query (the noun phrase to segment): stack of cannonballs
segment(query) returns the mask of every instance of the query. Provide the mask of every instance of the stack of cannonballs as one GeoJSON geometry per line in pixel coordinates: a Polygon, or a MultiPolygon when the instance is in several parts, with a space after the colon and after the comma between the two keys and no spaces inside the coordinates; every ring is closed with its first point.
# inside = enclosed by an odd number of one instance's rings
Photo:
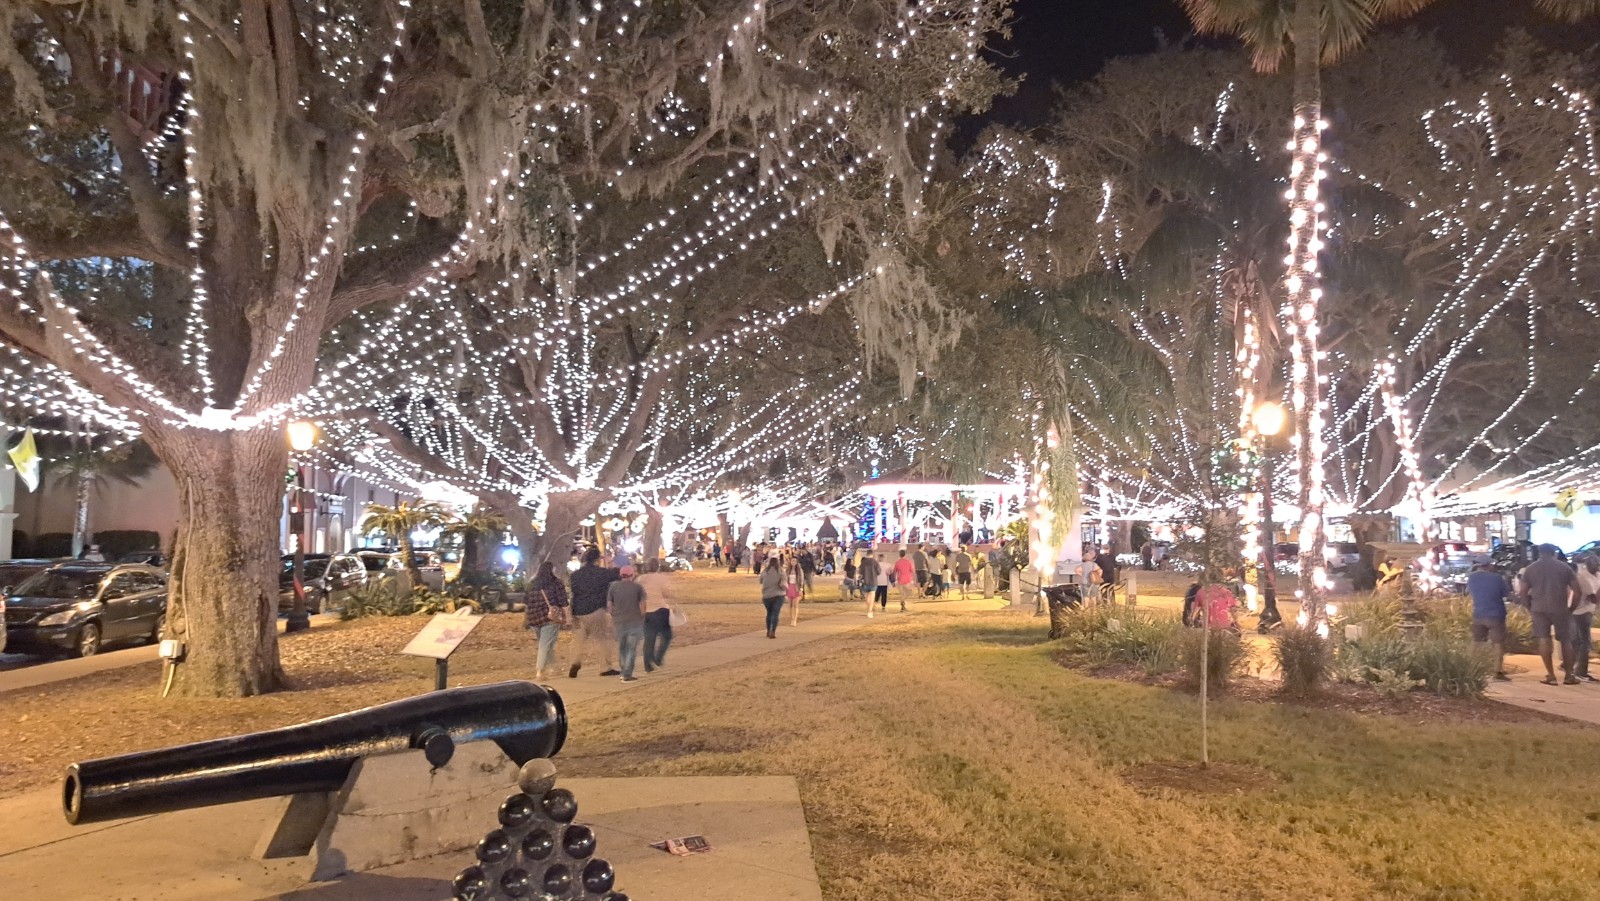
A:
{"type": "Polygon", "coordinates": [[[476,846],[476,863],[459,872],[452,885],[458,901],[629,901],[626,895],[612,890],[615,876],[610,863],[594,856],[597,842],[592,828],[574,823],[578,807],[572,792],[554,787],[557,769],[549,759],[532,759],[519,772],[519,791],[508,797],[498,810],[499,827],[488,833],[476,846]]]}

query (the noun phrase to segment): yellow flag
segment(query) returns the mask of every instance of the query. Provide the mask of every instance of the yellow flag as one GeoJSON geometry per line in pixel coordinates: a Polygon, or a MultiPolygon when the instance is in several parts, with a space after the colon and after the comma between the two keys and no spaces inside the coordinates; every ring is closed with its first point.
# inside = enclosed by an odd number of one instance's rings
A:
{"type": "Polygon", "coordinates": [[[31,492],[38,489],[40,474],[40,459],[35,443],[34,434],[30,428],[25,433],[20,442],[8,452],[18,474],[31,492]]]}
{"type": "Polygon", "coordinates": [[[1562,517],[1570,518],[1578,508],[1579,504],[1578,490],[1574,488],[1568,488],[1562,490],[1558,495],[1556,505],[1558,511],[1562,517]]]}

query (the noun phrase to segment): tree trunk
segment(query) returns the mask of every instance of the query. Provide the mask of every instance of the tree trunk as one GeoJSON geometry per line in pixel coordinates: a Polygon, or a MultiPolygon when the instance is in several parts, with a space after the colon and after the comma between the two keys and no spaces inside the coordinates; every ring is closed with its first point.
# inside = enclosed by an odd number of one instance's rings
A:
{"type": "Polygon", "coordinates": [[[644,560],[658,559],[661,553],[663,526],[663,517],[659,508],[651,505],[646,505],[646,523],[642,538],[642,556],[644,560]]]}
{"type": "Polygon", "coordinates": [[[80,557],[85,548],[89,546],[89,513],[90,495],[94,479],[93,475],[85,468],[77,474],[76,487],[74,527],[71,550],[73,558],[80,557]]]}
{"type": "Polygon", "coordinates": [[[483,552],[483,537],[479,532],[469,530],[461,532],[462,542],[462,557],[460,571],[460,577],[465,584],[476,584],[476,580],[483,574],[486,569],[483,552]]]}
{"type": "Polygon", "coordinates": [[[1292,388],[1301,517],[1297,537],[1300,547],[1300,588],[1304,601],[1303,612],[1313,627],[1323,616],[1323,589],[1319,578],[1325,567],[1324,551],[1325,541],[1321,393],[1318,370],[1320,274],[1317,246],[1320,242],[1320,220],[1317,207],[1320,202],[1321,107],[1320,63],[1324,0],[1298,0],[1293,11],[1294,72],[1293,81],[1295,124],[1291,174],[1291,265],[1286,276],[1288,330],[1294,346],[1292,388]]]}
{"type": "Polygon", "coordinates": [[[396,536],[400,549],[402,567],[411,577],[414,584],[423,584],[420,569],[416,562],[415,553],[410,533],[408,531],[396,536]]]}
{"type": "Polygon", "coordinates": [[[192,697],[233,697],[257,695],[284,687],[277,646],[278,519],[281,509],[288,455],[282,436],[270,428],[246,432],[206,432],[151,425],[146,434],[151,446],[179,479],[180,523],[169,584],[168,635],[183,640],[186,654],[173,675],[172,693],[192,697]]]}
{"type": "Polygon", "coordinates": [[[595,513],[602,502],[609,498],[609,492],[598,490],[552,492],[548,498],[543,531],[535,531],[530,514],[515,498],[497,496],[492,504],[505,515],[518,544],[524,569],[529,573],[535,572],[540,563],[551,560],[559,567],[566,564],[573,539],[580,533],[582,520],[595,513]]]}

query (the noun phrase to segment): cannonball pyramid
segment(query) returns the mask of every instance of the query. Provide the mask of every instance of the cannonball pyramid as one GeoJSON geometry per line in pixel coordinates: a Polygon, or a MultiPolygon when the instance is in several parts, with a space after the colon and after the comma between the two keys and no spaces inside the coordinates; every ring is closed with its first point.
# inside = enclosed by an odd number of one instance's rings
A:
{"type": "Polygon", "coordinates": [[[596,838],[592,828],[574,823],[578,808],[572,792],[554,787],[557,769],[549,759],[534,759],[525,764],[519,772],[519,791],[509,796],[498,810],[499,827],[488,833],[476,846],[476,863],[461,871],[453,880],[454,900],[468,901],[628,901],[628,896],[612,889],[616,877],[609,862],[595,856],[596,838]]]}

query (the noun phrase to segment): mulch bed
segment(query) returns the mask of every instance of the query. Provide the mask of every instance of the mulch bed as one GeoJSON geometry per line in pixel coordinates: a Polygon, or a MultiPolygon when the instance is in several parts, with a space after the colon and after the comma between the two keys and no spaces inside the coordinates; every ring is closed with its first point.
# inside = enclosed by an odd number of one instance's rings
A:
{"type": "MultiPolygon", "coordinates": [[[[1421,690],[1413,690],[1399,697],[1390,697],[1375,689],[1363,685],[1328,683],[1317,695],[1302,698],[1283,695],[1279,682],[1248,676],[1238,676],[1230,681],[1225,691],[1213,694],[1213,698],[1227,698],[1253,703],[1274,703],[1299,708],[1340,711],[1362,715],[1403,717],[1418,722],[1466,722],[1511,724],[1532,723],[1586,725],[1564,717],[1486,699],[1467,699],[1444,696],[1421,690]]],[[[1142,684],[1193,694],[1195,689],[1181,672],[1151,674],[1132,664],[1086,666],[1081,657],[1065,652],[1052,655],[1059,665],[1092,677],[1142,684]]]]}

